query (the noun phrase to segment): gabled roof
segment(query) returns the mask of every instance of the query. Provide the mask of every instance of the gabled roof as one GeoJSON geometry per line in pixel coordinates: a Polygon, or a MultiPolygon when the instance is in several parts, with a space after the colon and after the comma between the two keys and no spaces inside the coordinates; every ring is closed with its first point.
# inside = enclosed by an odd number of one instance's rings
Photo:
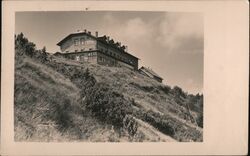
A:
{"type": "Polygon", "coordinates": [[[146,73],[146,74],[150,74],[161,79],[164,79],[156,73],[151,69],[147,68],[143,66],[138,70],[140,70],[146,73]]]}
{"type": "Polygon", "coordinates": [[[63,42],[72,37],[77,36],[86,35],[95,39],[96,39],[96,37],[86,32],[78,32],[76,33],[72,33],[67,36],[61,40],[61,41],[57,43],[58,46],[62,45],[63,42]]]}
{"type": "Polygon", "coordinates": [[[85,32],[80,32],[72,33],[67,36],[61,40],[61,41],[56,44],[59,46],[61,46],[63,43],[64,42],[70,38],[76,36],[86,35],[93,38],[94,39],[108,45],[113,47],[119,50],[125,54],[135,58],[138,59],[137,57],[129,53],[124,51],[125,47],[126,46],[122,46],[119,48],[117,47],[117,43],[114,42],[112,38],[109,43],[108,41],[107,43],[107,36],[105,35],[100,37],[96,37],[92,35],[87,32],[83,31],[85,32]]]}

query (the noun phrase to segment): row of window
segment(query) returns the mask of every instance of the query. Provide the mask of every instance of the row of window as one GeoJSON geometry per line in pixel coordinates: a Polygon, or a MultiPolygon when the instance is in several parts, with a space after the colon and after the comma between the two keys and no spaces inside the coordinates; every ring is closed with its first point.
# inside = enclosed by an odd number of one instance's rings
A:
{"type": "Polygon", "coordinates": [[[95,58],[92,56],[97,56],[97,53],[95,52],[91,52],[93,53],[84,53],[84,54],[80,56],[76,56],[75,59],[78,61],[80,61],[80,59],[85,61],[95,58]]]}
{"type": "Polygon", "coordinates": [[[99,62],[107,63],[111,65],[115,65],[115,61],[108,59],[107,59],[104,57],[98,57],[99,62]]]}
{"type": "Polygon", "coordinates": [[[87,36],[86,38],[74,39],[74,45],[76,46],[82,44],[82,45],[86,44],[90,44],[94,42],[95,41],[90,40],[89,36],[88,38],[87,36]]]}
{"type": "Polygon", "coordinates": [[[114,52],[110,52],[107,50],[104,51],[104,49],[100,48],[100,51],[107,53],[109,55],[119,59],[125,62],[132,64],[133,64],[135,63],[131,60],[133,59],[131,59],[124,57],[120,56],[122,55],[117,54],[114,52]]]}
{"type": "MultiPolygon", "coordinates": [[[[85,48],[87,49],[83,48],[79,51],[81,52],[86,51],[90,50],[88,51],[94,50],[91,48],[87,48],[89,49],[85,48]]],[[[78,50],[75,50],[75,52],[78,52],[78,50]]]]}

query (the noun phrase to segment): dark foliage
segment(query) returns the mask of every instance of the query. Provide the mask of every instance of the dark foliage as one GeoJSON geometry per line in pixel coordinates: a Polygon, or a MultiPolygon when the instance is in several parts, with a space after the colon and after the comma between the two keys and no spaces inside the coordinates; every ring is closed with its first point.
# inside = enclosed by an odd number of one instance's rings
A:
{"type": "Polygon", "coordinates": [[[88,93],[86,97],[86,108],[90,110],[93,114],[101,120],[108,123],[112,124],[117,127],[123,127],[123,122],[126,116],[132,113],[132,106],[131,102],[125,99],[122,94],[120,94],[111,89],[110,88],[107,84],[103,83],[97,83],[96,85],[89,90],[88,89],[88,93]]]}
{"type": "Polygon", "coordinates": [[[25,37],[24,37],[23,33],[21,33],[16,36],[15,34],[15,45],[16,55],[27,55],[31,57],[34,55],[36,49],[36,45],[32,42],[31,42],[25,37]]]}
{"type": "Polygon", "coordinates": [[[170,122],[172,121],[163,118],[159,113],[156,113],[150,110],[151,111],[146,112],[144,116],[143,120],[149,123],[155,127],[162,132],[168,135],[173,136],[174,136],[175,133],[173,127],[174,127],[173,123],[170,122]]]}
{"type": "Polygon", "coordinates": [[[198,126],[203,128],[203,114],[201,112],[198,116],[197,121],[198,126]]]}
{"type": "Polygon", "coordinates": [[[25,38],[23,33],[19,33],[21,34],[15,35],[15,49],[16,59],[17,59],[21,56],[28,56],[38,60],[43,63],[47,61],[48,61],[48,55],[50,55],[46,52],[46,48],[45,46],[40,50],[36,50],[36,45],[32,42],[30,42],[26,37],[25,38]]]}
{"type": "Polygon", "coordinates": [[[171,91],[173,95],[174,93],[175,97],[179,97],[177,98],[182,97],[186,98],[187,94],[183,92],[183,91],[180,87],[176,86],[174,86],[174,87],[171,91]]]}
{"type": "Polygon", "coordinates": [[[163,133],[172,137],[179,141],[191,141],[189,140],[196,141],[202,141],[202,133],[194,128],[187,125],[183,125],[183,123],[175,119],[168,115],[162,115],[153,111],[149,110],[142,116],[140,114],[140,118],[153,126],[163,133]]]}
{"type": "Polygon", "coordinates": [[[150,92],[154,90],[154,87],[152,86],[143,86],[139,84],[132,82],[130,84],[141,90],[148,92],[150,92]]]}
{"type": "Polygon", "coordinates": [[[171,92],[171,87],[170,87],[166,85],[162,86],[157,87],[162,91],[167,94],[169,94],[170,90],[171,92]]]}
{"type": "Polygon", "coordinates": [[[193,96],[195,95],[188,95],[187,102],[186,102],[190,109],[193,111],[198,113],[198,116],[196,120],[199,127],[203,127],[203,95],[196,94],[198,95],[193,96]]]}

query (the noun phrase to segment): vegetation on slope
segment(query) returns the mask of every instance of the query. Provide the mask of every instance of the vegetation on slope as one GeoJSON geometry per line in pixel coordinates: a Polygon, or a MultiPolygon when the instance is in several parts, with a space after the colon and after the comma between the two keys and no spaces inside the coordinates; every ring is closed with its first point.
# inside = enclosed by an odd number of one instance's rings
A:
{"type": "Polygon", "coordinates": [[[193,95],[185,93],[178,87],[171,88],[144,76],[135,71],[124,68],[108,67],[84,63],[53,56],[45,52],[46,48],[40,50],[36,50],[35,45],[27,40],[22,34],[15,36],[15,49],[16,53],[15,64],[15,139],[19,141],[25,140],[46,141],[60,140],[107,141],[165,141],[158,136],[149,136],[149,132],[144,127],[148,124],[154,127],[155,134],[159,134],[157,131],[161,132],[179,141],[202,141],[203,111],[203,95],[193,95]]]}

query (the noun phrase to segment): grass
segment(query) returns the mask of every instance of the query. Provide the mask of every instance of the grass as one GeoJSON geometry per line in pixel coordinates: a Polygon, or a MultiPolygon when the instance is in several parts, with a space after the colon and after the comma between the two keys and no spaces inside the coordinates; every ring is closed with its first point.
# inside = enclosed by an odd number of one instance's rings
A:
{"type": "MultiPolygon", "coordinates": [[[[23,57],[16,60],[15,77],[15,140],[18,141],[77,141],[109,141],[113,142],[126,141],[159,141],[159,135],[158,137],[145,128],[139,127],[137,131],[134,135],[129,134],[126,129],[123,128],[120,120],[113,120],[120,126],[114,127],[114,122],[104,122],[117,117],[113,114],[125,112],[119,107],[107,111],[113,111],[109,117],[105,113],[101,113],[101,117],[107,120],[101,120],[86,107],[86,97],[91,104],[93,104],[92,98],[96,97],[96,101],[100,100],[100,93],[90,94],[91,89],[95,91],[101,88],[101,86],[106,86],[107,90],[103,95],[112,97],[106,100],[106,102],[111,101],[117,96],[118,98],[113,104],[124,106],[128,103],[131,110],[132,116],[138,118],[154,127],[154,131],[159,131],[179,141],[202,141],[202,128],[197,127],[188,117],[188,113],[187,109],[183,103],[189,99],[185,98],[178,101],[175,100],[175,95],[169,87],[129,69],[124,68],[110,67],[78,62],[61,58],[55,57],[54,61],[42,63],[34,59],[27,57],[23,57]],[[90,75],[86,76],[87,68],[90,75]]],[[[198,115],[196,111],[192,110],[193,115],[198,115]]],[[[106,104],[104,99],[101,104],[106,104]]],[[[99,106],[94,108],[103,108],[99,106]]]]}

